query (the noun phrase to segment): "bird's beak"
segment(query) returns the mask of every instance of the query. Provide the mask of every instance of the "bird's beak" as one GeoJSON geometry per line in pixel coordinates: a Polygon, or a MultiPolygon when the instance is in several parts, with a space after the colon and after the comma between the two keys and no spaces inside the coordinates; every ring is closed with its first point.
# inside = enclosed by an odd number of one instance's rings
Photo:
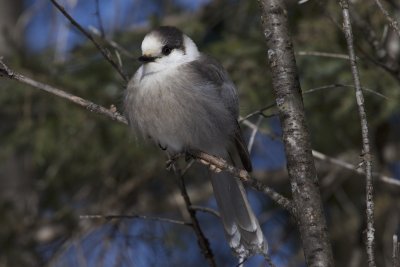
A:
{"type": "Polygon", "coordinates": [[[138,59],[140,62],[145,63],[154,62],[157,57],[155,57],[148,55],[143,55],[138,58],[138,59]]]}

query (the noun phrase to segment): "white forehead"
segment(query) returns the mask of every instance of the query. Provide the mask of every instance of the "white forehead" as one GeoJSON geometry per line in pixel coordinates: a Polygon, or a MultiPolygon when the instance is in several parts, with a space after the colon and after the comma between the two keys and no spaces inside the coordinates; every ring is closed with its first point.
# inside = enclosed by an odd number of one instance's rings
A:
{"type": "MultiPolygon", "coordinates": [[[[163,44],[158,35],[153,33],[148,33],[150,34],[147,34],[142,42],[141,48],[143,56],[144,55],[157,55],[161,52],[163,44]]],[[[185,54],[186,60],[192,60],[197,58],[200,54],[196,45],[187,35],[183,35],[183,43],[185,50],[185,54]]]]}
{"type": "Polygon", "coordinates": [[[147,54],[152,55],[160,53],[162,45],[162,44],[158,37],[154,34],[150,33],[151,34],[147,34],[142,42],[141,48],[143,54],[147,54]]]}

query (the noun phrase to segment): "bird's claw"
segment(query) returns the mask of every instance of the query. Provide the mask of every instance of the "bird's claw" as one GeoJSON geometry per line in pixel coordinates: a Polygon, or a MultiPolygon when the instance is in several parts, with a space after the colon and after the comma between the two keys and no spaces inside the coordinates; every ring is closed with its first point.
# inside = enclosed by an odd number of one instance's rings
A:
{"type": "Polygon", "coordinates": [[[215,165],[214,165],[207,161],[202,159],[200,159],[200,162],[205,165],[209,167],[208,168],[212,171],[216,173],[220,173],[222,170],[222,169],[215,165]]]}
{"type": "Polygon", "coordinates": [[[180,153],[176,153],[178,154],[173,155],[171,158],[166,161],[166,168],[169,172],[170,171],[175,163],[179,158],[182,154],[180,153]]]}

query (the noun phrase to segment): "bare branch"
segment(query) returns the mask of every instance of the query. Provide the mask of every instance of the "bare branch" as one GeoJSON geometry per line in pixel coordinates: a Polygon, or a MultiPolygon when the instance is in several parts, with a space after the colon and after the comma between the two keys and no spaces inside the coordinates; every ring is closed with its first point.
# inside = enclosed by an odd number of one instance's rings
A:
{"type": "MultiPolygon", "coordinates": [[[[339,84],[335,84],[327,85],[319,87],[306,90],[303,93],[303,95],[311,93],[322,90],[337,88],[355,88],[354,85],[349,85],[343,84],[337,83],[339,84]]],[[[368,88],[364,87],[360,88],[365,91],[380,97],[386,100],[388,100],[390,99],[386,96],[380,93],[368,88]]]]}
{"type": "Polygon", "coordinates": [[[211,214],[215,216],[216,217],[220,218],[220,216],[219,212],[211,208],[195,205],[192,205],[191,208],[197,211],[199,211],[211,214]]]}
{"type": "MultiPolygon", "coordinates": [[[[328,156],[328,155],[322,153],[315,150],[312,150],[313,157],[317,159],[325,161],[329,163],[334,164],[343,168],[353,171],[358,174],[362,174],[365,175],[365,171],[359,168],[355,165],[336,158],[328,156]]],[[[381,173],[376,172],[372,172],[373,177],[378,177],[379,181],[392,185],[396,186],[400,186],[400,182],[399,180],[392,177],[387,176],[381,173]]],[[[253,130],[257,129],[257,126],[253,123],[251,121],[245,120],[243,124],[253,130]]],[[[259,132],[265,135],[267,135],[274,139],[278,137],[276,136],[275,136],[268,132],[262,129],[259,129],[259,132]]]]}
{"type": "Polygon", "coordinates": [[[248,144],[247,149],[250,155],[251,153],[255,139],[256,136],[263,118],[263,116],[259,116],[255,125],[256,125],[256,128],[252,130],[248,144]]]}
{"type": "MultiPolygon", "coordinates": [[[[116,111],[115,107],[108,109],[104,107],[87,100],[46,84],[38,82],[21,74],[15,72],[6,65],[3,62],[0,57],[0,75],[23,83],[34,87],[65,99],[89,110],[89,111],[97,113],[124,124],[128,124],[126,118],[118,112],[116,111]]],[[[269,196],[281,206],[290,211],[292,208],[289,200],[279,194],[272,189],[253,179],[250,176],[246,171],[230,165],[224,160],[205,153],[193,150],[190,154],[198,160],[203,160],[202,163],[207,165],[212,164],[217,166],[221,169],[229,172],[235,176],[240,178],[245,183],[253,187],[257,190],[263,192],[269,196]]],[[[185,173],[190,164],[183,172],[183,174],[185,173]]]]}
{"type": "Polygon", "coordinates": [[[372,161],[370,151],[370,146],[368,130],[368,124],[364,104],[364,98],[361,85],[358,68],[356,62],[356,58],[354,48],[354,44],[349,9],[348,0],[339,0],[339,3],[342,9],[343,21],[343,28],[347,44],[348,52],[350,59],[351,70],[354,84],[359,115],[360,115],[362,138],[362,143],[363,149],[362,154],[366,177],[366,204],[367,226],[367,231],[366,246],[368,261],[368,265],[371,267],[376,267],[374,252],[375,244],[375,238],[374,234],[375,230],[374,225],[374,207],[373,192],[372,169],[372,161]]]}
{"type": "MultiPolygon", "coordinates": [[[[359,168],[355,165],[341,160],[336,158],[331,157],[324,154],[315,150],[312,151],[314,157],[320,160],[326,161],[327,162],[344,168],[352,171],[358,174],[360,174],[365,175],[365,171],[359,168]]],[[[376,177],[382,182],[397,186],[400,186],[400,181],[394,178],[381,174],[382,173],[373,172],[372,175],[376,177]]]]}
{"type": "Polygon", "coordinates": [[[255,179],[250,177],[249,173],[243,169],[239,169],[233,166],[228,164],[224,159],[216,157],[212,155],[207,154],[201,151],[195,150],[192,149],[186,152],[195,158],[201,163],[207,166],[211,164],[222,170],[226,171],[230,173],[234,176],[239,178],[242,182],[267,195],[279,205],[294,215],[294,209],[290,200],[283,196],[278,193],[271,188],[265,185],[259,181],[255,179]]]}
{"type": "Polygon", "coordinates": [[[155,217],[144,215],[135,214],[127,215],[99,215],[95,214],[97,215],[82,215],[78,217],[81,219],[103,219],[107,220],[120,219],[140,219],[157,221],[164,222],[181,225],[190,226],[192,227],[192,223],[173,219],[159,217],[155,217]]]}
{"type": "MultiPolygon", "coordinates": [[[[265,118],[271,117],[279,115],[278,113],[273,113],[268,115],[264,114],[264,110],[265,111],[272,108],[276,106],[276,105],[277,104],[273,103],[254,111],[243,117],[239,117],[239,123],[243,122],[256,115],[259,115],[264,117],[265,118]]],[[[354,88],[354,85],[349,85],[338,83],[334,84],[331,84],[309,89],[302,92],[303,95],[312,93],[317,91],[329,89],[339,88],[343,87],[344,88],[354,88]]],[[[390,99],[386,96],[380,93],[368,88],[364,87],[361,89],[377,96],[386,99],[384,100],[388,100],[390,99]]]]}
{"type": "Polygon", "coordinates": [[[384,15],[390,26],[396,31],[400,38],[400,32],[399,23],[389,15],[388,11],[385,9],[380,1],[381,0],[374,0],[375,2],[378,6],[381,11],[384,15]]]}
{"type": "Polygon", "coordinates": [[[347,60],[349,59],[348,55],[336,53],[321,52],[315,51],[299,51],[294,54],[301,56],[309,56],[326,57],[330,58],[343,59],[347,60]]]}
{"type": "Polygon", "coordinates": [[[263,115],[263,112],[276,106],[276,104],[274,103],[272,103],[247,115],[246,116],[239,119],[239,123],[241,123],[241,122],[246,120],[256,115],[263,115]]]}
{"type": "Polygon", "coordinates": [[[197,237],[198,244],[204,256],[208,263],[212,267],[216,267],[216,264],[213,253],[210,247],[209,241],[205,236],[201,228],[198,220],[196,216],[196,210],[192,208],[192,204],[189,196],[187,191],[184,179],[184,175],[181,170],[177,169],[175,165],[172,165],[178,182],[182,197],[183,197],[187,211],[189,214],[192,223],[192,227],[197,237]]]}
{"type": "Polygon", "coordinates": [[[56,0],[50,0],[53,4],[70,22],[75,27],[90,40],[101,53],[103,56],[114,68],[118,72],[125,82],[129,82],[129,79],[120,67],[112,58],[109,51],[98,43],[89,32],[88,32],[75,20],[72,17],[56,0]]]}
{"type": "Polygon", "coordinates": [[[119,44],[113,40],[110,39],[105,36],[102,36],[100,31],[93,27],[89,27],[89,30],[92,34],[97,36],[97,37],[102,39],[108,45],[112,47],[116,50],[118,51],[125,56],[131,59],[136,59],[136,57],[130,52],[119,44]]]}
{"type": "Polygon", "coordinates": [[[47,84],[41,83],[23,75],[15,72],[8,67],[0,57],[0,75],[8,78],[14,80],[18,81],[57,96],[65,99],[87,109],[92,112],[100,114],[122,123],[127,124],[126,118],[118,112],[116,111],[115,107],[108,109],[104,107],[82,98],[71,94],[67,92],[49,85],[47,84]]]}

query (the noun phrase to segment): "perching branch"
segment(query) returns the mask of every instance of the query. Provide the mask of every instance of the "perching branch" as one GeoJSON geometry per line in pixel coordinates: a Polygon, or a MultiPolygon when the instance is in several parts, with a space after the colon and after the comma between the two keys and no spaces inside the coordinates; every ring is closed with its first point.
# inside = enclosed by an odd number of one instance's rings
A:
{"type": "MultiPolygon", "coordinates": [[[[65,99],[87,109],[92,112],[94,112],[124,124],[128,124],[126,118],[117,111],[115,107],[109,109],[77,96],[71,94],[67,92],[49,85],[41,83],[23,75],[15,72],[8,67],[0,57],[0,75],[10,79],[18,81],[57,96],[65,99]]],[[[218,167],[222,170],[226,170],[235,176],[239,177],[243,182],[248,184],[257,190],[265,193],[285,209],[291,210],[290,201],[283,196],[251,177],[245,170],[237,168],[228,164],[224,159],[213,156],[200,151],[191,150],[190,154],[204,165],[208,165],[212,164],[218,167]]]]}
{"type": "Polygon", "coordinates": [[[286,9],[282,0],[259,0],[262,13],[262,26],[268,50],[268,60],[271,70],[273,87],[276,98],[277,107],[279,111],[283,134],[283,140],[287,158],[287,167],[291,184],[293,203],[301,237],[306,263],[309,266],[329,267],[334,265],[331,245],[328,236],[327,227],[322,208],[322,201],[319,189],[317,175],[313,159],[309,132],[306,124],[304,108],[292,43],[289,34],[289,29],[286,9]]]}
{"type": "Polygon", "coordinates": [[[222,170],[226,171],[230,173],[234,176],[239,178],[243,183],[248,185],[257,190],[266,194],[279,205],[283,208],[288,211],[294,216],[294,210],[293,205],[290,200],[281,195],[269,187],[265,185],[256,179],[250,177],[249,173],[243,169],[239,169],[233,166],[228,164],[224,159],[213,156],[197,150],[190,150],[186,152],[195,158],[201,163],[205,165],[209,165],[211,164],[222,170]]]}
{"type": "Polygon", "coordinates": [[[120,67],[112,58],[109,51],[105,48],[100,45],[93,37],[90,33],[85,30],[65,9],[55,0],[50,0],[53,4],[70,22],[75,27],[90,40],[101,53],[104,57],[120,75],[126,83],[130,80],[129,79],[120,67]]]}
{"type": "Polygon", "coordinates": [[[368,265],[371,267],[376,267],[374,250],[375,244],[375,238],[374,234],[375,230],[374,225],[374,208],[373,191],[372,168],[372,161],[370,151],[370,146],[368,128],[368,124],[364,104],[364,97],[362,92],[360,79],[356,61],[351,23],[349,12],[349,7],[348,0],[339,0],[339,3],[342,9],[343,21],[343,28],[347,44],[348,53],[350,58],[350,63],[355,89],[357,105],[361,123],[362,141],[363,150],[362,155],[366,177],[366,203],[367,229],[366,248],[368,260],[368,265]]]}

